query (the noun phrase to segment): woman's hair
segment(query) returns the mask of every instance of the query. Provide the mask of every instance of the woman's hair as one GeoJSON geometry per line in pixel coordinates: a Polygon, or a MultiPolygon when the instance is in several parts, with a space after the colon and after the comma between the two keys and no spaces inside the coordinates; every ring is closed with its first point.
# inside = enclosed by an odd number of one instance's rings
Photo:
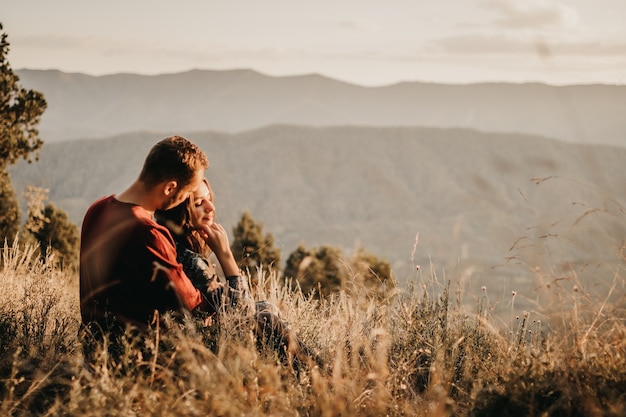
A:
{"type": "Polygon", "coordinates": [[[144,162],[142,169],[139,175],[139,179],[145,183],[149,188],[163,181],[176,180],[181,187],[188,185],[192,180],[196,172],[200,169],[208,170],[209,164],[206,154],[199,147],[183,137],[179,136],[171,136],[160,141],[152,147],[144,162]]]}
{"type": "MultiPolygon", "coordinates": [[[[198,233],[194,228],[192,223],[193,195],[190,195],[187,199],[178,205],[168,210],[156,210],[155,217],[158,223],[168,228],[172,234],[175,240],[183,243],[185,247],[197,253],[208,255],[210,250],[204,239],[200,237],[198,233]]],[[[209,193],[209,201],[214,202],[214,195],[212,187],[205,177],[202,182],[207,186],[209,193]]]]}

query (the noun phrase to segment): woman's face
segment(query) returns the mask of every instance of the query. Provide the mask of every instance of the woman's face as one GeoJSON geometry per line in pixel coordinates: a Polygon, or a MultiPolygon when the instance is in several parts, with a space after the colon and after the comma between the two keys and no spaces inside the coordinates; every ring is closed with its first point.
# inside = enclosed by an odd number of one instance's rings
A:
{"type": "Polygon", "coordinates": [[[204,226],[211,226],[215,219],[215,207],[213,204],[213,197],[205,182],[203,181],[191,197],[191,221],[192,225],[196,230],[204,226]]]}

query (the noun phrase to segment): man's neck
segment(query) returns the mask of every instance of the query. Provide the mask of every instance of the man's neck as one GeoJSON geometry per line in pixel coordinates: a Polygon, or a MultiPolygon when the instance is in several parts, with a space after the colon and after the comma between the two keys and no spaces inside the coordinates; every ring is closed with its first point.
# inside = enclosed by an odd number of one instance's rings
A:
{"type": "Polygon", "coordinates": [[[142,182],[136,181],[128,187],[125,191],[115,196],[116,199],[122,202],[137,205],[143,208],[151,214],[158,208],[158,204],[142,182]]]}

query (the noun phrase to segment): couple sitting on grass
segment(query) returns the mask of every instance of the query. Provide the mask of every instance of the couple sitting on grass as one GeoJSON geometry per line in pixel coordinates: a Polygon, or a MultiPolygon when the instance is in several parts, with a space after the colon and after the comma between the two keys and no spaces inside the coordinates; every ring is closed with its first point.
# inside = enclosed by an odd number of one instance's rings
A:
{"type": "Polygon", "coordinates": [[[184,311],[189,312],[208,321],[218,319],[225,308],[237,305],[253,319],[258,346],[272,346],[285,364],[298,368],[310,362],[321,366],[321,360],[309,350],[265,302],[254,302],[230,248],[227,232],[215,219],[214,197],[209,182],[203,177],[208,165],[207,157],[201,149],[183,137],[173,135],[157,143],[150,151],[138,178],[122,193],[101,198],[92,204],[84,216],[81,232],[80,270],[80,307],[86,347],[86,358],[89,362],[96,346],[106,339],[113,347],[128,330],[141,334],[147,331],[154,317],[184,311]],[[224,275],[227,286],[218,278],[215,268],[208,260],[209,253],[214,253],[224,275]]]}

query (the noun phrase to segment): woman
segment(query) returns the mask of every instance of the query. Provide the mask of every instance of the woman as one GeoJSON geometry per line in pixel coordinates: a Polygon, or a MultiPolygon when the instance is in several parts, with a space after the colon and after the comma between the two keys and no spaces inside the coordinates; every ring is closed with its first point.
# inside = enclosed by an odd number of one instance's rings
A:
{"type": "Polygon", "coordinates": [[[284,363],[289,357],[293,357],[293,366],[299,368],[303,361],[308,357],[321,367],[322,361],[306,347],[277,315],[271,311],[271,305],[263,301],[254,303],[228,243],[228,237],[224,227],[215,221],[216,214],[213,191],[208,181],[204,179],[196,191],[185,201],[172,209],[156,212],[157,221],[169,229],[176,242],[178,260],[183,265],[183,269],[196,288],[200,290],[211,306],[212,314],[219,319],[219,312],[228,306],[238,305],[253,314],[256,326],[255,331],[259,346],[268,345],[277,351],[284,363]],[[225,290],[208,258],[211,253],[215,254],[225,275],[228,286],[225,290]],[[213,251],[217,248],[221,248],[219,254],[213,251]]]}
{"type": "Polygon", "coordinates": [[[222,307],[222,300],[228,295],[231,305],[249,301],[250,296],[235,259],[231,252],[226,232],[222,226],[215,222],[215,210],[213,192],[208,180],[204,179],[198,189],[185,201],[172,209],[156,212],[157,222],[167,227],[176,241],[177,256],[178,260],[183,266],[184,272],[209,302],[211,307],[210,314],[217,314],[222,307]],[[224,240],[220,247],[225,248],[221,258],[216,254],[225,274],[228,285],[228,294],[224,293],[224,288],[217,275],[215,265],[209,262],[208,256],[212,253],[216,243],[220,239],[224,240]],[[230,268],[223,268],[226,264],[230,268]]]}

